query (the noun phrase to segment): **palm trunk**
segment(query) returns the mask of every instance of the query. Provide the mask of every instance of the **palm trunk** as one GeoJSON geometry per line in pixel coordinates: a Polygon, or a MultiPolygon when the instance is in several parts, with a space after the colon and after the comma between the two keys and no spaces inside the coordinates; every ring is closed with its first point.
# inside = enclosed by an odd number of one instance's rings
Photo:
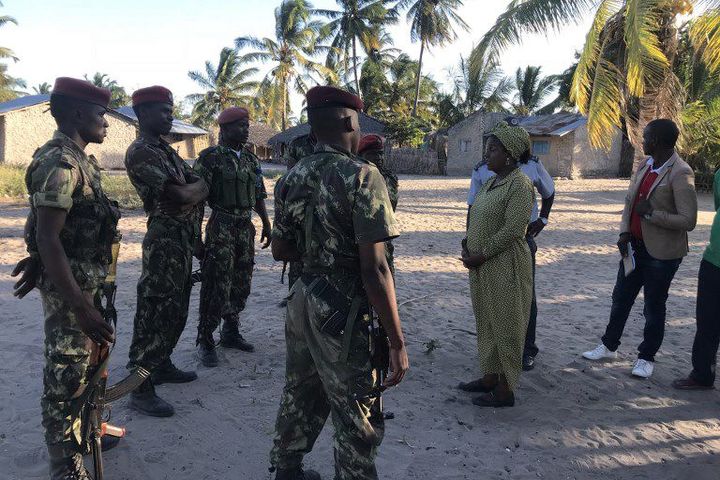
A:
{"type": "Polygon", "coordinates": [[[635,153],[635,149],[629,138],[628,131],[628,126],[625,117],[621,117],[621,127],[622,139],[618,176],[622,178],[629,178],[633,173],[635,153]]]}
{"type": "Polygon", "coordinates": [[[357,64],[356,43],[356,39],[354,36],[352,40],[353,60],[354,78],[355,82],[356,94],[361,97],[357,68],[357,64]]]}
{"type": "Polygon", "coordinates": [[[286,131],[287,103],[287,99],[288,95],[287,90],[287,82],[283,80],[282,85],[282,96],[283,94],[281,105],[281,121],[282,127],[281,131],[286,131]]]}
{"type": "Polygon", "coordinates": [[[415,93],[414,103],[412,111],[412,116],[416,117],[417,112],[417,108],[419,100],[419,94],[421,77],[422,65],[424,50],[424,42],[425,41],[421,40],[421,47],[416,78],[415,93]]]}

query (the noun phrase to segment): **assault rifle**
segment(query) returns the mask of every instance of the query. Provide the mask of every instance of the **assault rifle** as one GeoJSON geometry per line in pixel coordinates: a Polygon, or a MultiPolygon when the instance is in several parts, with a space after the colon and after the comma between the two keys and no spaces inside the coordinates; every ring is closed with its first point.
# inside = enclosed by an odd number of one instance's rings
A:
{"type": "Polygon", "coordinates": [[[355,400],[361,400],[373,398],[378,398],[378,403],[379,411],[383,413],[382,394],[387,388],[383,385],[389,370],[389,341],[386,333],[377,315],[371,307],[370,310],[370,336],[371,366],[377,372],[378,378],[378,385],[365,393],[357,393],[353,395],[355,400]]]}
{"type": "MultiPolygon", "coordinates": [[[[90,450],[93,458],[94,474],[94,480],[100,480],[104,478],[101,440],[104,435],[123,437],[126,429],[109,424],[111,409],[110,403],[128,394],[145,381],[151,373],[141,367],[116,384],[108,387],[107,383],[109,358],[115,343],[107,347],[96,344],[92,355],[95,366],[94,372],[83,394],[76,399],[82,426],[82,445],[90,450]]],[[[100,307],[104,320],[115,328],[117,323],[117,312],[115,306],[117,261],[120,244],[119,234],[112,246],[112,259],[106,279],[101,291],[102,303],[100,307]]]]}

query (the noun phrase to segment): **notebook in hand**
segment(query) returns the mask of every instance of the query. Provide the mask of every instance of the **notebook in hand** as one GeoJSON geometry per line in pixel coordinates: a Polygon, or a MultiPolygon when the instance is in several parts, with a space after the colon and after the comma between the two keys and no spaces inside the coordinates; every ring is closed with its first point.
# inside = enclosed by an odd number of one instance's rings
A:
{"type": "Polygon", "coordinates": [[[625,276],[629,276],[635,269],[635,264],[634,251],[631,243],[627,243],[627,255],[622,258],[625,276]]]}

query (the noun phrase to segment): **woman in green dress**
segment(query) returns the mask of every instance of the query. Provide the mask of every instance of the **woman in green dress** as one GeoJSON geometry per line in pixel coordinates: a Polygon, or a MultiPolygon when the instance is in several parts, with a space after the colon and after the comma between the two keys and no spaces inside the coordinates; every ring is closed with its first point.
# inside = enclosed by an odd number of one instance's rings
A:
{"type": "Polygon", "coordinates": [[[468,268],[473,309],[476,320],[479,358],[483,377],[459,386],[461,390],[485,394],[473,399],[473,403],[480,406],[501,407],[514,405],[514,393],[522,367],[522,357],[525,333],[529,316],[532,296],[532,259],[525,237],[530,218],[534,193],[531,181],[518,169],[518,161],[531,154],[529,134],[522,128],[501,122],[492,132],[487,142],[486,154],[489,169],[497,175],[484,184],[478,193],[470,211],[466,238],[463,242],[462,263],[468,268]]]}

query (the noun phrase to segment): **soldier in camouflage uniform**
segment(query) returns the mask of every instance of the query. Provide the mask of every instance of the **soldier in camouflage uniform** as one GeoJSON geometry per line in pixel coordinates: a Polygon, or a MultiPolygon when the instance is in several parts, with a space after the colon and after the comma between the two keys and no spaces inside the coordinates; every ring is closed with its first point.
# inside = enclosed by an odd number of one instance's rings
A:
{"type": "MultiPolygon", "coordinates": [[[[385,138],[376,134],[371,134],[363,136],[358,149],[358,155],[378,168],[384,179],[388,192],[393,212],[395,212],[397,208],[399,196],[399,184],[397,176],[385,165],[385,138]]],[[[391,240],[388,240],[385,245],[386,249],[386,259],[395,278],[394,255],[394,246],[391,240]]]]}
{"type": "Polygon", "coordinates": [[[335,428],[335,480],[370,480],[378,478],[374,462],[377,449],[383,437],[384,424],[377,398],[368,394],[378,389],[379,379],[371,364],[368,303],[372,304],[388,333],[392,374],[383,384],[386,388],[400,382],[409,367],[395,299],[393,280],[385,259],[384,241],[399,235],[383,178],[377,168],[351,153],[357,151],[360,135],[357,111],[363,107],[358,97],[333,87],[315,87],[306,93],[309,117],[318,141],[314,154],[304,158],[287,174],[281,193],[286,205],[275,215],[272,249],[275,260],[303,260],[303,275],[291,288],[287,306],[286,329],[286,381],[277,418],[271,465],[277,471],[276,480],[318,480],[319,474],[301,469],[303,458],[311,449],[330,414],[335,428]]]}
{"type": "MultiPolygon", "coordinates": [[[[300,136],[292,140],[288,146],[286,157],[286,163],[288,171],[292,169],[301,159],[313,153],[316,143],[315,137],[312,132],[308,134],[300,136]]],[[[288,283],[289,290],[294,283],[302,274],[302,261],[289,262],[288,283]]],[[[282,199],[278,197],[277,192],[284,182],[285,174],[276,182],[275,193],[275,211],[283,206],[282,199]]]]}
{"type": "Polygon", "coordinates": [[[156,86],[138,90],[132,94],[133,108],[139,120],[140,131],[138,137],[126,151],[125,164],[129,178],[143,202],[144,210],[148,216],[147,231],[142,244],[142,271],[137,287],[137,304],[132,342],[130,347],[128,368],[132,370],[140,366],[151,372],[153,376],[131,394],[130,407],[144,414],[163,417],[173,415],[174,408],[155,394],[154,385],[162,383],[183,383],[197,379],[196,373],[180,371],[170,360],[170,356],[178,341],[187,321],[190,294],[193,250],[198,239],[201,218],[198,206],[207,196],[208,186],[177,154],[161,136],[171,131],[173,102],[171,92],[163,87],[156,86]]]}
{"type": "Polygon", "coordinates": [[[101,187],[99,167],[95,159],[83,152],[88,143],[103,143],[108,125],[104,117],[110,98],[110,90],[95,87],[88,82],[64,77],[56,80],[50,101],[50,110],[59,127],[52,139],[36,151],[27,171],[25,180],[31,203],[31,213],[27,223],[26,240],[29,252],[42,263],[42,272],[37,282],[42,300],[45,319],[45,365],[43,377],[44,391],[41,402],[43,422],[50,461],[50,477],[54,480],[90,480],[89,476],[82,463],[82,455],[89,446],[83,445],[79,398],[83,394],[93,373],[90,361],[93,350],[97,345],[106,346],[113,341],[113,328],[105,322],[100,312],[100,288],[105,279],[111,258],[110,253],[120,215],[116,204],[107,198],[101,187]]]}
{"type": "Polygon", "coordinates": [[[262,249],[269,245],[271,227],[263,200],[267,197],[259,159],[245,148],[249,131],[249,116],[246,108],[232,107],[222,111],[218,118],[220,129],[220,144],[202,151],[193,169],[209,184],[208,204],[213,210],[207,225],[202,266],[203,278],[200,295],[200,311],[197,342],[199,359],[206,366],[214,368],[218,363],[213,334],[223,318],[220,345],[251,352],[255,349],[239,332],[239,315],[244,309],[250,293],[254,259],[255,228],[251,220],[251,214],[253,207],[260,217],[263,225],[261,237],[262,249]]]}

